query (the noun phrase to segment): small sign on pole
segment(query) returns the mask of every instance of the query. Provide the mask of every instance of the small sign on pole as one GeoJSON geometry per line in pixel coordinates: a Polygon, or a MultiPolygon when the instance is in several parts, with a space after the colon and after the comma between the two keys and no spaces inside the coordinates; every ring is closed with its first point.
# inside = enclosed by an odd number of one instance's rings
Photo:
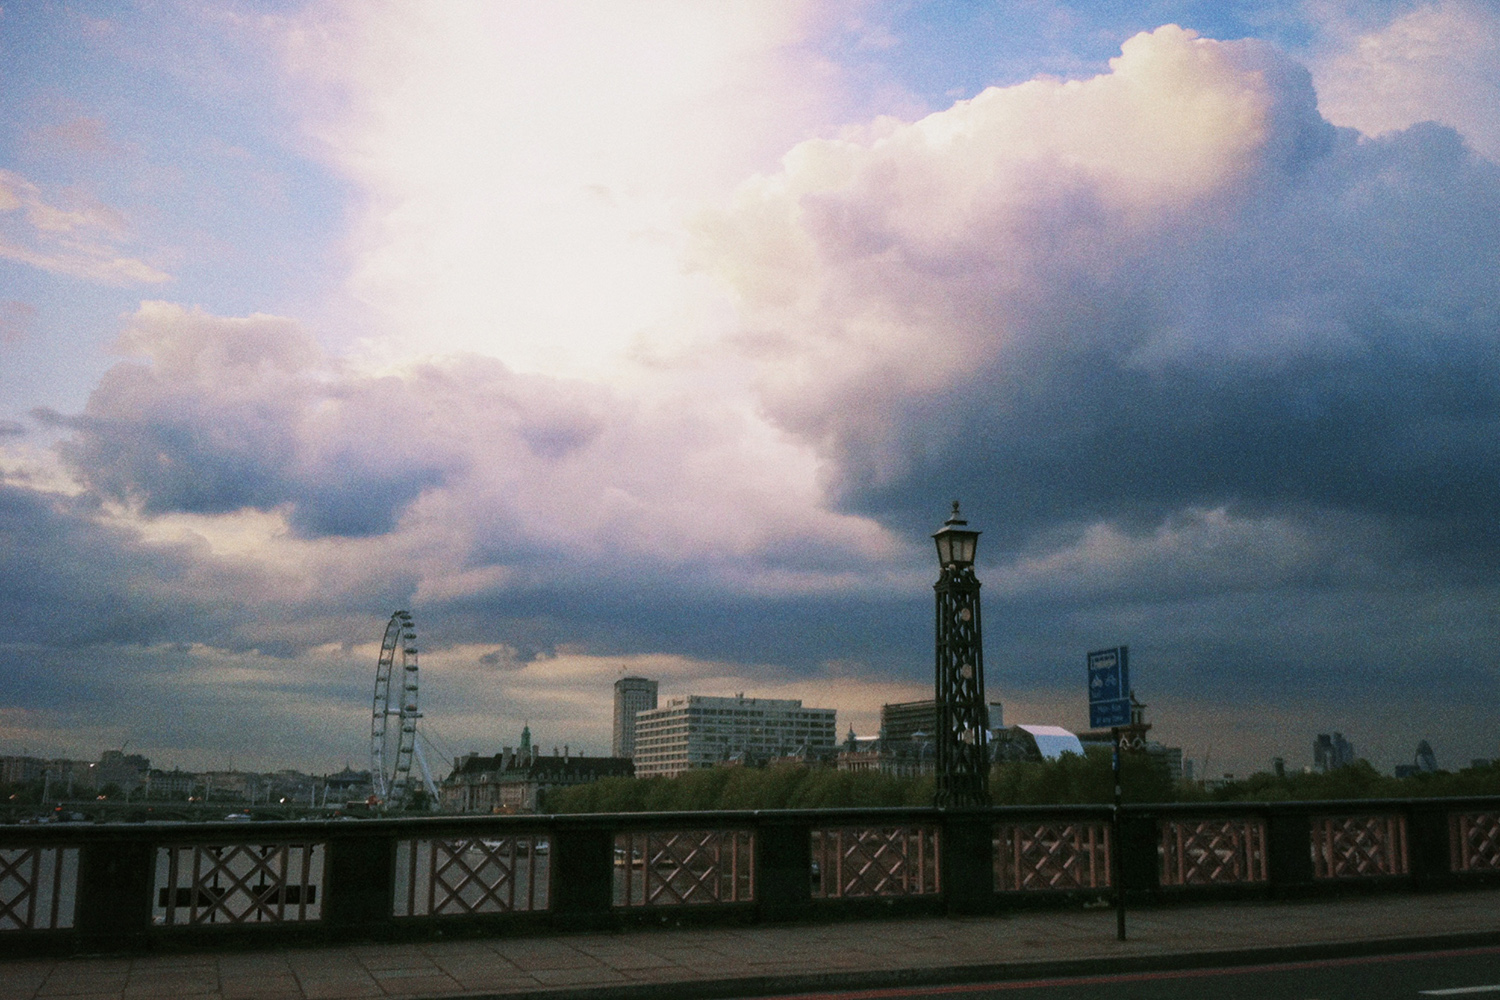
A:
{"type": "Polygon", "coordinates": [[[1128,660],[1128,646],[1121,646],[1087,653],[1088,690],[1091,728],[1100,729],[1129,725],[1131,721],[1130,710],[1128,660]]]}

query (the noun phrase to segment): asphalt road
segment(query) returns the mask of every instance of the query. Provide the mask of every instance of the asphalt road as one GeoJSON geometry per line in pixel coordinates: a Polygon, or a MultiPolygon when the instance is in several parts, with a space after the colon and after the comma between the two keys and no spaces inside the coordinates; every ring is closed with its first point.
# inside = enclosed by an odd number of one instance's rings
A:
{"type": "Polygon", "coordinates": [[[1427,1000],[1431,997],[1453,997],[1462,1000],[1500,1000],[1500,948],[1490,948],[1241,967],[1136,973],[1057,979],[804,994],[779,1000],[1072,1000],[1385,1000],[1427,1000]]]}

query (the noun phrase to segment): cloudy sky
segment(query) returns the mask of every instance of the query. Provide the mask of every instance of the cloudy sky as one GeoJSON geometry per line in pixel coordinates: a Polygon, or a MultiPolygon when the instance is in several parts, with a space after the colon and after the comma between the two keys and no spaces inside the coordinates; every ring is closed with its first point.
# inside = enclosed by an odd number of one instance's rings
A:
{"type": "Polygon", "coordinates": [[[123,745],[162,766],[332,769],[364,758],[376,649],[391,611],[415,613],[428,730],[445,753],[513,746],[526,719],[542,745],[608,752],[611,682],[626,672],[660,679],[663,692],[798,697],[872,733],[881,704],[931,692],[931,534],[956,496],[980,530],[988,690],[1010,721],[1084,725],[1084,652],[1124,642],[1158,736],[1219,772],[1308,763],[1314,734],[1339,729],[1383,769],[1429,738],[1445,767],[1500,754],[1493,714],[1500,688],[1500,12],[1483,0],[772,2],[202,4],[7,2],[0,13],[0,614],[0,752],[85,756],[123,745]]]}

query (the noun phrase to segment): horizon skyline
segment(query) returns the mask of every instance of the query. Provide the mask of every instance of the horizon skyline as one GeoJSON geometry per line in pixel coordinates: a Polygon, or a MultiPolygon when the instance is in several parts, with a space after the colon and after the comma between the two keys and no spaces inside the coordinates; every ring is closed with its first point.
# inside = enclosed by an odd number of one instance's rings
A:
{"type": "MultiPolygon", "coordinates": [[[[356,762],[347,758],[339,771],[325,772],[315,769],[304,773],[290,767],[255,771],[245,771],[237,767],[231,757],[224,768],[183,769],[173,762],[170,768],[152,764],[152,769],[170,772],[182,771],[186,773],[249,773],[266,775],[291,771],[315,777],[350,771],[361,774],[369,770],[369,759],[356,762]]],[[[468,755],[496,756],[520,746],[523,740],[519,734],[515,746],[505,744],[503,737],[489,749],[469,749],[456,753],[446,753],[439,759],[456,761],[468,755]]],[[[687,693],[664,695],[661,699],[663,706],[679,699],[684,702],[689,698],[704,698],[730,700],[773,700],[740,691],[731,695],[687,693]]],[[[1309,763],[1302,765],[1289,765],[1289,769],[1310,773],[1317,771],[1316,761],[1318,740],[1331,734],[1336,739],[1348,735],[1329,727],[1328,732],[1311,734],[1310,740],[1314,750],[1308,755],[1309,763]]],[[[65,754],[54,757],[39,756],[30,753],[24,748],[14,753],[0,751],[0,757],[26,757],[43,760],[68,760],[75,763],[91,761],[90,757],[65,754]]],[[[532,750],[539,756],[545,757],[566,751],[575,745],[565,740],[554,745],[552,754],[545,753],[545,744],[532,743],[532,750]]],[[[1265,762],[1265,767],[1256,767],[1250,773],[1271,773],[1277,760],[1285,762],[1290,760],[1286,754],[1275,754],[1265,762]]],[[[1492,760],[1496,758],[1473,758],[1466,762],[1456,762],[1451,766],[1438,765],[1440,771],[1456,771],[1472,766],[1476,760],[1492,760]]],[[[589,754],[587,744],[577,744],[571,755],[577,757],[609,757],[614,755],[605,753],[589,754]]],[[[1183,755],[1183,764],[1194,766],[1195,770],[1206,766],[1205,759],[1183,755]]],[[[1422,746],[1426,746],[1436,754],[1436,749],[1428,738],[1423,738],[1413,750],[1413,757],[1419,754],[1422,746]]],[[[129,743],[119,748],[105,748],[97,752],[100,758],[109,753],[125,754],[129,743]]],[[[1384,774],[1402,765],[1398,757],[1396,762],[1382,768],[1377,762],[1367,761],[1384,774]]],[[[1064,725],[1064,729],[1077,735],[1092,731],[1088,726],[1064,725]]],[[[1058,725],[1054,722],[1043,720],[1004,724],[1007,728],[1013,725],[1058,725]]],[[[1205,774],[1197,775],[1192,781],[1216,780],[1230,776],[1226,773],[1213,776],[1205,774]]],[[[806,707],[826,709],[830,706],[809,705],[804,698],[780,699],[794,701],[806,707]]],[[[881,731],[878,727],[873,734],[853,734],[860,739],[875,739],[881,731]]],[[[1174,749],[1182,749],[1152,737],[1152,741],[1174,749]]],[[[529,730],[529,720],[522,719],[522,733],[529,730]]],[[[1355,747],[1355,760],[1368,760],[1357,752],[1357,743],[1355,747]]],[[[991,700],[986,703],[992,706],[1004,703],[991,700]]],[[[841,745],[846,736],[840,736],[837,742],[841,745]]],[[[1248,776],[1235,774],[1236,779],[1248,776]]],[[[833,705],[832,710],[838,712],[837,707],[833,705]]],[[[933,700],[929,698],[917,702],[933,700]]]]}

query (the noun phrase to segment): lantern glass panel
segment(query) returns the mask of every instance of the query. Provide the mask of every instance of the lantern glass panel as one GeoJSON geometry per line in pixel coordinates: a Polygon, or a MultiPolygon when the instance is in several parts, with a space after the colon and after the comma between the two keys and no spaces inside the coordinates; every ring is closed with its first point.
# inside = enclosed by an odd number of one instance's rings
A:
{"type": "Polygon", "coordinates": [[[974,561],[977,544],[977,533],[967,532],[954,532],[957,551],[957,560],[964,564],[970,564],[974,561]]]}

